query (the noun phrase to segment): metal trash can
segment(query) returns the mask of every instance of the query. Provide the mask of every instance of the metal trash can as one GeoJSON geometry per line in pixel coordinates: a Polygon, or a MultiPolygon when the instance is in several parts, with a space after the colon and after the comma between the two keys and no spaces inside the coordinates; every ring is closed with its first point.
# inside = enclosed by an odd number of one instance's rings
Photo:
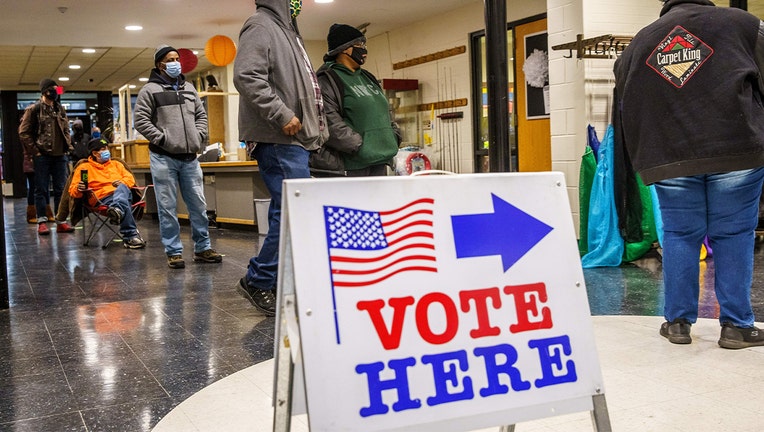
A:
{"type": "Polygon", "coordinates": [[[267,235],[268,231],[268,213],[271,199],[254,199],[257,226],[259,234],[263,235],[267,235]]]}

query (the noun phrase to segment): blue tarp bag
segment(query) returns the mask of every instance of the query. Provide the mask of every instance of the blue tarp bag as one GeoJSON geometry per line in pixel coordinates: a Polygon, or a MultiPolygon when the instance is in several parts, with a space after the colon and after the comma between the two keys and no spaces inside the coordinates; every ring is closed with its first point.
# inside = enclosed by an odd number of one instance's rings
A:
{"type": "Polygon", "coordinates": [[[620,266],[624,251],[624,242],[619,232],[613,185],[613,159],[614,133],[613,126],[609,125],[598,151],[598,161],[590,195],[588,229],[588,253],[582,257],[582,266],[586,268],[620,266]]]}

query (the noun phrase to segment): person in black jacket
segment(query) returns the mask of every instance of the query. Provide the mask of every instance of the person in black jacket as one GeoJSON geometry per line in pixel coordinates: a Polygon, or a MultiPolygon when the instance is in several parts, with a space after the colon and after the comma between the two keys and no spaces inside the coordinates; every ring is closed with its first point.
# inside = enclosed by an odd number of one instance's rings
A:
{"type": "Polygon", "coordinates": [[[82,120],[77,119],[73,121],[72,126],[71,142],[73,147],[72,156],[72,162],[75,163],[82,159],[86,159],[89,157],[88,144],[91,139],[91,137],[89,133],[84,132],[84,126],[82,120]]]}
{"type": "Polygon", "coordinates": [[[328,50],[324,57],[325,62],[317,72],[330,132],[329,140],[318,151],[311,154],[310,162],[311,168],[343,173],[348,176],[387,176],[387,168],[398,151],[398,141],[389,110],[388,101],[376,77],[362,68],[367,56],[366,39],[363,33],[354,27],[344,24],[332,24],[327,37],[328,50]]]}
{"type": "Polygon", "coordinates": [[[618,124],[628,160],[645,184],[655,184],[664,225],[663,266],[665,293],[664,322],[659,333],[673,343],[691,344],[690,328],[698,316],[699,279],[699,250],[706,234],[714,253],[715,279],[714,284],[720,312],[721,335],[718,344],[724,348],[734,349],[764,345],[764,333],[755,327],[750,297],[753,265],[754,230],[757,224],[759,197],[764,179],[764,80],[764,22],[741,9],[716,7],[709,0],[664,0],[660,18],[640,31],[615,63],[618,124]]]}
{"type": "MultiPolygon", "coordinates": [[[[49,220],[48,210],[50,185],[52,185],[52,196],[54,205],[53,214],[58,210],[66,180],[68,160],[66,155],[72,151],[68,120],[65,108],[59,103],[58,88],[56,81],[46,78],[40,81],[41,97],[39,101],[27,107],[18,130],[20,140],[27,154],[33,157],[35,176],[35,203],[39,235],[49,235],[50,231],[46,224],[49,220]]],[[[57,233],[70,233],[74,231],[73,227],[64,221],[57,222],[57,233]]]]}

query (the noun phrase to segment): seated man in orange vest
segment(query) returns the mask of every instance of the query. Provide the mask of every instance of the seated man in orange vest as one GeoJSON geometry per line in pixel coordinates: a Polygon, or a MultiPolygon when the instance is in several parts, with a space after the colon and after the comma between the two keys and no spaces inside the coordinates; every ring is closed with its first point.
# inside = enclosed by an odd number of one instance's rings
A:
{"type": "Polygon", "coordinates": [[[89,205],[96,205],[98,200],[108,207],[109,222],[114,225],[120,225],[120,230],[125,248],[134,249],[144,248],[146,244],[139,234],[131,210],[131,201],[132,193],[130,188],[136,185],[133,175],[122,163],[112,161],[107,141],[100,138],[89,140],[88,146],[89,156],[87,161],[78,165],[74,170],[73,179],[81,179],[78,183],[72,181],[69,188],[69,195],[74,198],[81,198],[88,189],[93,193],[89,198],[89,205]],[[87,170],[87,183],[83,181],[82,170],[87,170]]]}

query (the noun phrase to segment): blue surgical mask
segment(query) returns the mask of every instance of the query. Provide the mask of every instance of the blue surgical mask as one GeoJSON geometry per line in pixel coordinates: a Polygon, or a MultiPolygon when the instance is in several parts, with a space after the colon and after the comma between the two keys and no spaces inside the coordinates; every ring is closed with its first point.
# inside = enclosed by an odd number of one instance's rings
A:
{"type": "Polygon", "coordinates": [[[96,131],[92,133],[92,138],[99,138],[101,137],[101,133],[97,131],[96,131]]]}
{"type": "Polygon", "coordinates": [[[107,149],[108,150],[104,150],[99,153],[99,161],[102,163],[104,163],[110,160],[111,154],[109,150],[107,149]]]}
{"type": "Polygon", "coordinates": [[[174,62],[169,62],[165,63],[165,73],[172,78],[177,78],[181,73],[181,65],[179,61],[172,61],[174,62]]]}

